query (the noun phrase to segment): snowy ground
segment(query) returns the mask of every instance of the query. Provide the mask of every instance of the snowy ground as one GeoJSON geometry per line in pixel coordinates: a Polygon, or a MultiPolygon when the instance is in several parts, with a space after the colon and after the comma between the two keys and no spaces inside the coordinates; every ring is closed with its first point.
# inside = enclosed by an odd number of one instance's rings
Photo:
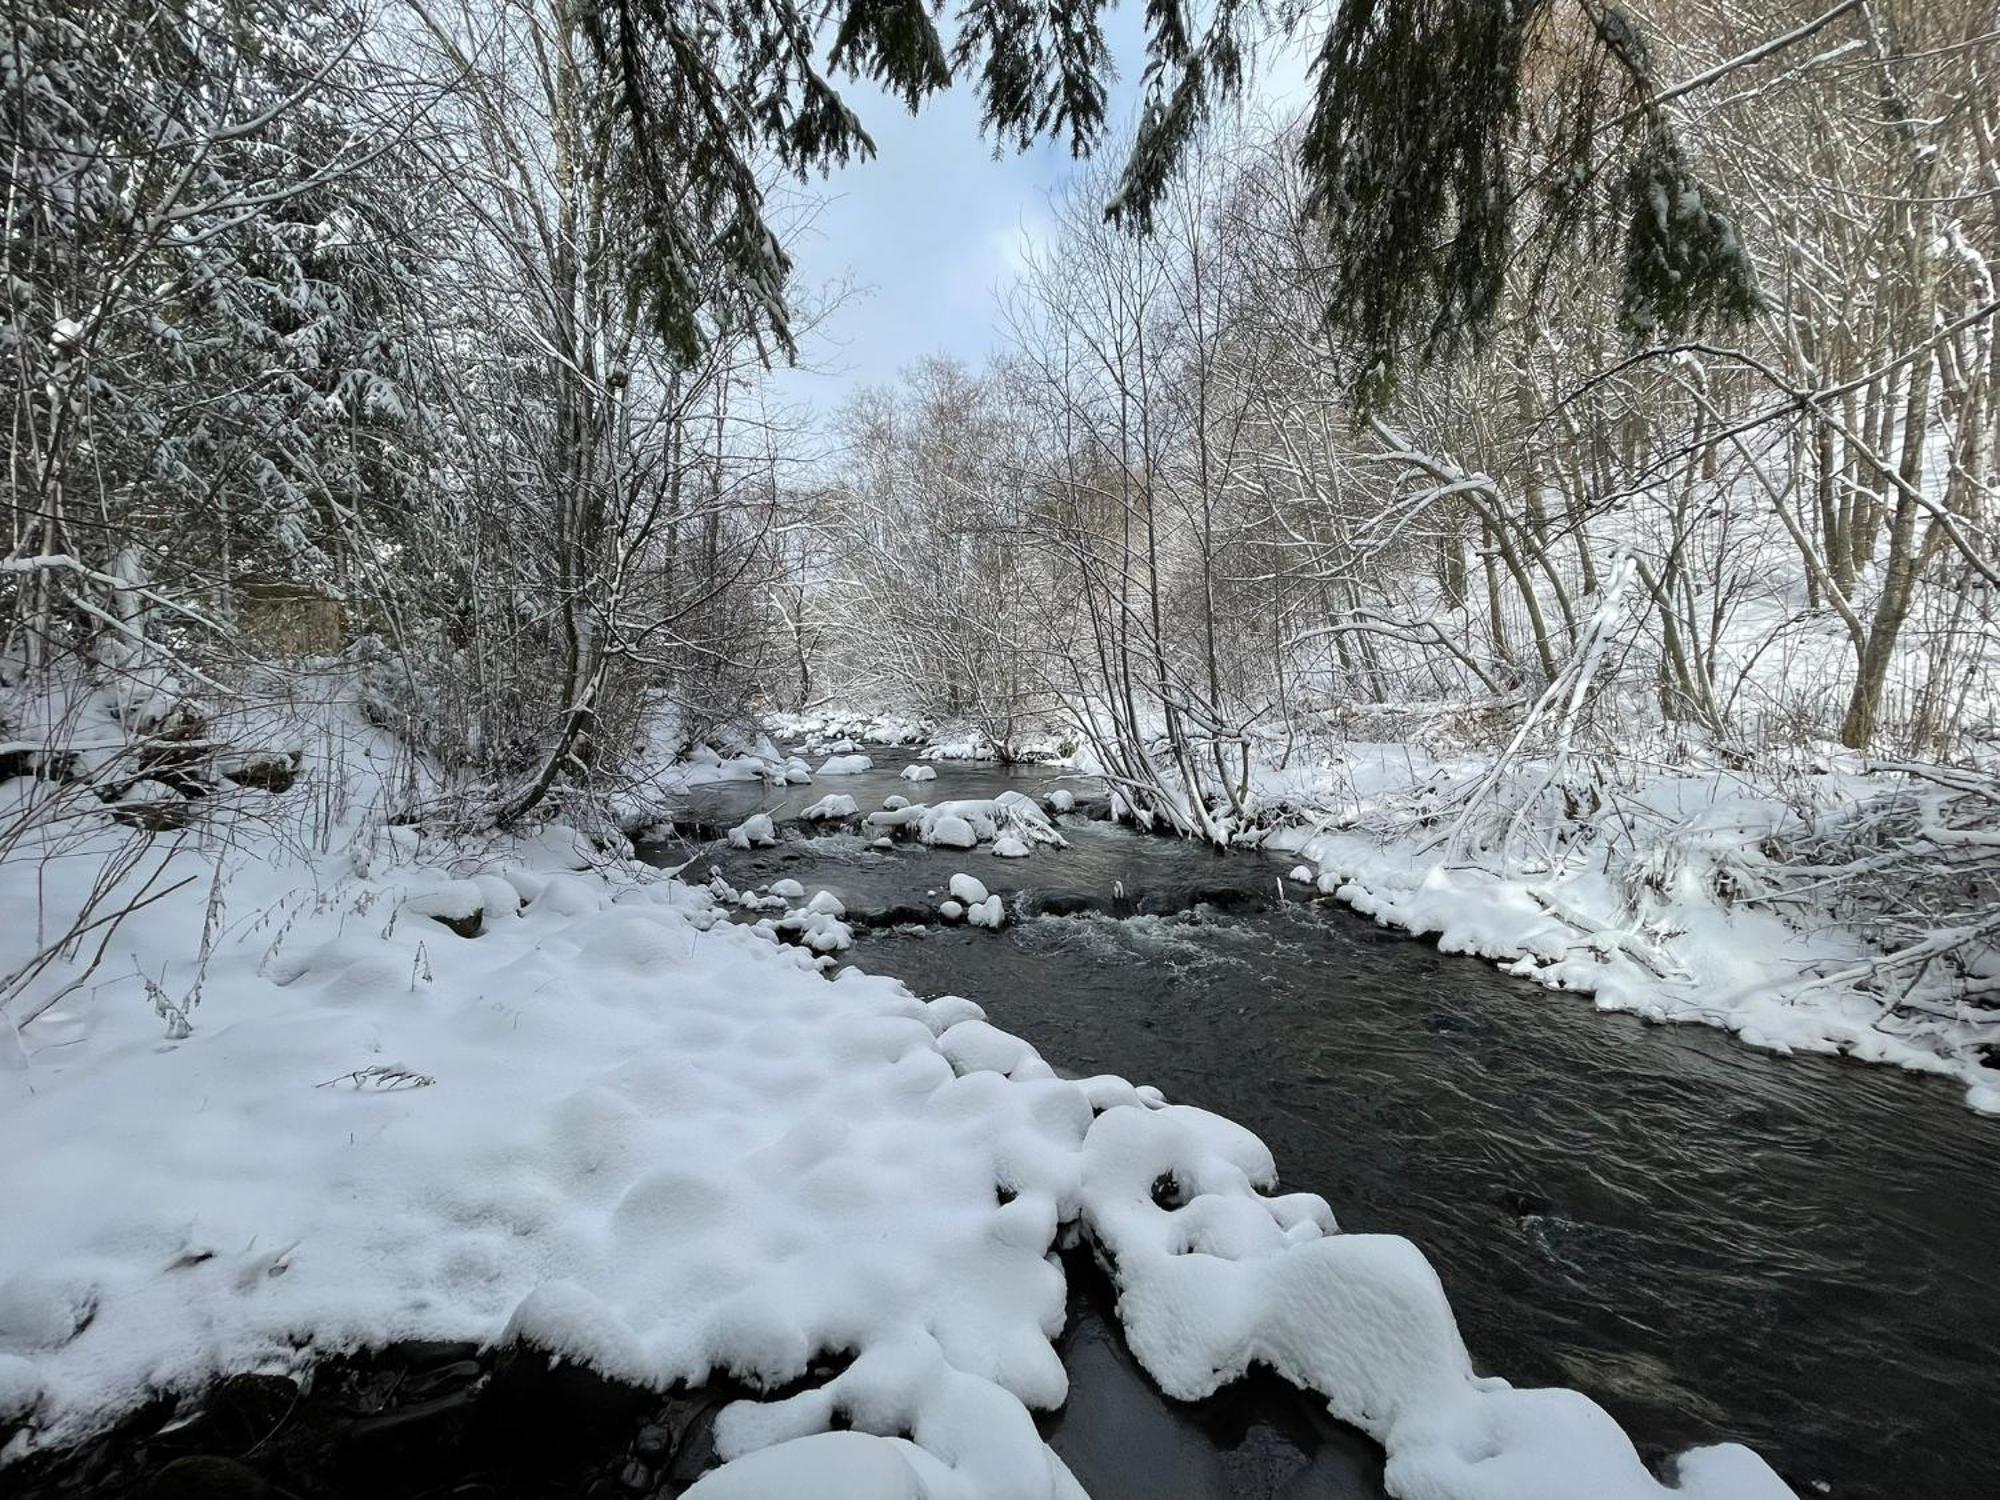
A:
{"type": "MultiPolygon", "coordinates": [[[[963,999],[916,1000],[897,982],[844,971],[762,929],[726,923],[714,898],[551,827],[528,839],[470,843],[377,826],[365,793],[330,802],[295,791],[246,794],[210,834],[174,846],[156,888],[196,877],[119,928],[114,959],[56,965],[10,1014],[81,981],[32,1024],[0,1030],[0,1204],[0,1430],[21,1422],[7,1453],[79,1439],[159,1390],[191,1391],[223,1372],[305,1369],[319,1355],[404,1337],[519,1339],[660,1388],[725,1373],[771,1388],[799,1378],[825,1350],[856,1355],[844,1372],[800,1396],[730,1407],[719,1433],[726,1464],[695,1487],[700,1496],[1066,1496],[1080,1493],[1030,1416],[1063,1402],[1061,1241],[1084,1235],[1112,1269],[1131,1346],[1166,1392],[1198,1398],[1261,1362],[1314,1391],[1387,1448],[1389,1488],[1409,1500],[1601,1500],[1664,1496],[1748,1500],[1789,1493],[1750,1451],[1730,1445],[1685,1454],[1672,1491],[1650,1476],[1613,1420],[1583,1396],[1475,1377],[1437,1279],[1417,1247],[1398,1237],[1338,1234],[1329,1206],[1311,1194],[1276,1195],[1270,1154],[1248,1131],[1110,1076],[1069,1081],[963,999]]],[[[101,842],[126,835],[111,822],[66,834],[59,859],[0,861],[0,907],[24,916],[80,901],[101,842]]],[[[33,942],[34,919],[8,924],[0,967],[11,967],[33,942]]]]}

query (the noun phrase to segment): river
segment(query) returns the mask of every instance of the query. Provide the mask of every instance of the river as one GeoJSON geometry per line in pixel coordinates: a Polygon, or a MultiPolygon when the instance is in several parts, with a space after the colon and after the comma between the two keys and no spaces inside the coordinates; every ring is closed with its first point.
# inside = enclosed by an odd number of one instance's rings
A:
{"type": "MultiPolygon", "coordinates": [[[[1716,1030],[1643,1024],[1402,937],[1281,879],[1291,862],[1146,836],[1077,814],[1059,820],[1070,845],[1014,861],[899,842],[892,850],[795,822],[799,811],[829,791],[853,794],[864,812],[896,792],[923,801],[1092,786],[1042,768],[939,763],[937,781],[914,786],[897,778],[910,752],[875,750],[875,770],[793,789],[734,782],[691,791],[676,816],[693,839],[642,847],[653,861],[719,868],[738,887],[789,877],[839,895],[866,925],[847,960],[929,994],[966,994],[1065,1073],[1115,1072],[1243,1122],[1270,1144],[1288,1188],[1322,1193],[1346,1229],[1407,1234],[1438,1267],[1476,1362],[1518,1384],[1572,1385],[1610,1409],[1650,1459],[1696,1444],[1736,1438],[1759,1450],[1803,1496],[1992,1500],[2000,1491],[2000,1121],[1967,1112],[1954,1085],[1877,1066],[1760,1052],[1716,1030]],[[1006,896],[1013,919],[1002,932],[893,922],[935,905],[959,869],[1006,896]],[[746,854],[699,841],[757,810],[780,821],[780,847],[746,854]]],[[[1379,1493],[1379,1456],[1273,1378],[1189,1409],[1161,1399],[1131,1372],[1102,1288],[1080,1273],[1065,1350],[1073,1397],[1046,1430],[1097,1500],[1170,1496],[1365,1496],[1379,1493]]]]}

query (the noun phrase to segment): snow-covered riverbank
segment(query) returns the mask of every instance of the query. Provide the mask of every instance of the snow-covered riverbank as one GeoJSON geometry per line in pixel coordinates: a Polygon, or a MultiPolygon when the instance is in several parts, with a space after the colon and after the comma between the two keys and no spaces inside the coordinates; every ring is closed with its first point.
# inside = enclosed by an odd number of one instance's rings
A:
{"type": "MultiPolygon", "coordinates": [[[[1272,744],[1251,761],[1245,817],[1216,811],[1237,842],[1296,857],[1295,877],[1378,921],[1436,941],[1442,951],[1490,959],[1517,975],[1654,1021],[1717,1025],[1764,1049],[1835,1054],[1955,1079],[1972,1109],[2000,1114],[2000,1010],[1966,1000],[1965,964],[1989,987],[2000,982],[2000,928],[1976,909],[1991,875],[1971,868],[1958,880],[1974,910],[1898,911],[1898,868],[1918,870],[1936,894],[1949,890],[1951,853],[1981,854],[1993,837],[1984,827],[1949,828],[1954,783],[1925,780],[1920,768],[1873,767],[1851,756],[1774,779],[1729,769],[1679,770],[1632,757],[1620,782],[1573,780],[1546,758],[1440,751],[1410,741],[1272,744]]],[[[924,742],[927,732],[908,717],[834,712],[779,721],[786,733],[847,742],[924,742]]],[[[1095,762],[1044,734],[1043,753],[1088,774],[1095,762]]],[[[977,735],[948,727],[936,739],[948,756],[963,756],[977,735]]],[[[1972,818],[1990,811],[1991,784],[1965,778],[1972,818]]]]}
{"type": "MultiPolygon", "coordinates": [[[[114,958],[54,965],[29,999],[82,982],[8,1043],[0,1084],[0,1193],[10,1225],[0,1252],[0,1410],[13,1454],[78,1438],[159,1392],[190,1394],[224,1372],[304,1369],[323,1354],[404,1338],[518,1339],[653,1387],[725,1374],[774,1388],[831,1350],[855,1355],[841,1374],[786,1401],[733,1406],[718,1431],[726,1464],[697,1486],[702,1495],[1067,1495],[1077,1490],[1030,1415],[1062,1403],[1060,1241],[1082,1234],[1114,1268],[1127,1337],[1166,1392],[1198,1397],[1262,1362],[1315,1391],[1386,1446],[1391,1490],[1405,1496],[1663,1496],[1610,1417],[1583,1397],[1476,1377],[1421,1250],[1399,1237],[1337,1234],[1329,1207],[1311,1194],[1274,1195],[1270,1154],[1243,1129],[1108,1076],[1071,1082],[961,999],[917,1000],[899,984],[848,970],[829,980],[809,953],[725,920],[712,898],[553,826],[527,838],[475,842],[378,825],[352,787],[353,814],[305,838],[298,793],[245,795],[218,837],[188,839],[166,856],[154,888],[171,891],[119,927],[114,958]]],[[[0,868],[5,909],[55,923],[110,820],[44,866],[19,858],[0,868]]],[[[1724,1445],[1684,1456],[1677,1495],[1757,1498],[1787,1491],[1747,1449],[1724,1445]]],[[[7,959],[32,941],[33,917],[9,926],[7,959]]]]}
{"type": "Polygon", "coordinates": [[[1260,846],[1298,855],[1315,885],[1379,921],[1434,939],[1442,950],[1494,959],[1511,973],[1658,1021],[1715,1024],[1771,1050],[1826,1052],[1950,1077],[1963,1085],[1970,1108],[2000,1113],[2000,1013],[1965,1003],[1954,986],[1913,961],[1888,964],[1864,917],[1839,906],[1839,869],[1785,868],[1780,848],[1824,822],[1849,818],[1886,789],[1853,769],[1801,778],[1786,795],[1737,773],[1658,773],[1606,796],[1589,817],[1522,840],[1489,836],[1537,794],[1538,765],[1496,775],[1489,757],[1435,757],[1406,744],[1350,744],[1331,756],[1260,776],[1258,793],[1272,812],[1260,846]],[[1483,820],[1487,837],[1466,833],[1483,820]]]}

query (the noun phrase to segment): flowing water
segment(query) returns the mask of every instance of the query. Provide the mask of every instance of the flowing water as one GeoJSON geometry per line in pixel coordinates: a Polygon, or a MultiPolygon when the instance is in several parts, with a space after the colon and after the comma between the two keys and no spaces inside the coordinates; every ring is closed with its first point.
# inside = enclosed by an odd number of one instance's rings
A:
{"type": "MultiPolygon", "coordinates": [[[[1065,1073],[1115,1072],[1243,1122],[1270,1144],[1288,1188],[1322,1193],[1346,1229],[1407,1234],[1438,1268],[1478,1365],[1521,1384],[1567,1384],[1605,1404],[1649,1457],[1728,1437],[1752,1444],[1805,1496],[1994,1500],[2000,1493],[2000,1120],[1972,1115],[1946,1083],[1841,1059],[1776,1057],[1708,1028],[1650,1026],[1398,936],[1281,881],[1289,862],[1153,838],[1075,815],[1060,820],[1071,846],[1016,861],[900,843],[882,852],[855,835],[784,823],[780,848],[704,856],[740,887],[788,876],[837,893],[866,925],[848,959],[927,994],[966,994],[1065,1073]],[[957,870],[977,875],[1019,914],[1003,932],[886,923],[934,906],[957,870]]],[[[1257,1387],[1196,1408],[1167,1403],[1137,1381],[1100,1296],[1079,1291],[1064,1351],[1074,1382],[1070,1406],[1047,1426],[1094,1496],[1376,1495],[1380,1465],[1365,1443],[1279,1390],[1257,1387]]],[[[864,812],[895,791],[923,801],[1048,789],[1060,779],[1045,769],[940,764],[935,783],[899,782],[907,753],[875,751],[876,771],[789,790],[730,783],[689,794],[685,826],[724,827],[759,809],[783,820],[831,790],[854,794],[864,812]]],[[[684,844],[644,850],[661,864],[688,858],[684,844]]]]}

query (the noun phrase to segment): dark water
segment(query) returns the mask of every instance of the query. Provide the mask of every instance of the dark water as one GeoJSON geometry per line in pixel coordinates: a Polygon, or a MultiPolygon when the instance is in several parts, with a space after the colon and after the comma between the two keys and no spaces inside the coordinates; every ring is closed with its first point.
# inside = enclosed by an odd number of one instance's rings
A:
{"type": "MultiPolygon", "coordinates": [[[[1284,861],[1210,851],[1071,817],[1062,826],[1073,847],[1006,862],[981,851],[873,850],[852,834],[805,838],[793,827],[781,848],[716,861],[738,885],[791,876],[866,910],[924,899],[962,868],[1032,912],[1052,888],[1092,898],[1109,911],[1023,918],[1000,934],[937,926],[864,932],[849,958],[925,994],[964,993],[1068,1073],[1115,1072],[1242,1121],[1269,1142],[1288,1187],[1322,1193],[1347,1229],[1408,1234],[1438,1266],[1476,1361],[1519,1384],[1572,1385],[1606,1405],[1650,1457],[1731,1437],[1753,1445],[1804,1495],[1989,1500],[2000,1495],[2000,1121],[1971,1114],[1944,1082],[1836,1059],[1775,1057],[1707,1028],[1647,1026],[1398,937],[1338,908],[1278,898],[1284,861]]],[[[1074,1415],[1119,1357],[1115,1333],[1083,1307],[1068,1359],[1079,1390],[1064,1418],[1072,1445],[1122,1430],[1156,1454],[1172,1448],[1147,1425],[1214,1448],[1210,1465],[1171,1463],[1171,1473],[1208,1475],[1185,1494],[1365,1494],[1348,1455],[1314,1457],[1327,1438],[1291,1432],[1288,1462],[1243,1468],[1241,1435],[1194,1411],[1117,1396],[1104,1426],[1074,1415]]],[[[890,769],[770,795],[756,785],[704,789],[689,801],[723,824],[761,806],[779,816],[838,789],[869,809],[892,791],[931,801],[1049,785],[1046,771],[941,765],[938,781],[913,788],[893,776],[908,756],[873,751],[890,769]]],[[[1155,1478],[1120,1482],[1114,1470],[1085,1480],[1096,1496],[1166,1494],[1155,1478]]]]}

